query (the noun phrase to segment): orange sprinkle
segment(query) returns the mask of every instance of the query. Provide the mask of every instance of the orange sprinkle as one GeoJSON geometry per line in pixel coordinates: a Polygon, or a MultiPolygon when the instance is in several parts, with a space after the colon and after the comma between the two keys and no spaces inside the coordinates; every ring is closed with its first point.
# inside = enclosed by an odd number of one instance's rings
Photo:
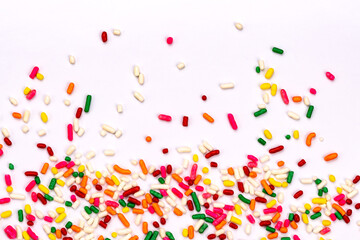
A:
{"type": "Polygon", "coordinates": [[[321,207],[315,207],[313,210],[314,213],[320,212],[322,209],[321,207]]]}
{"type": "Polygon", "coordinates": [[[194,181],[194,184],[197,185],[200,181],[202,178],[202,176],[201,175],[197,175],[194,181]]]}
{"type": "Polygon", "coordinates": [[[44,163],[43,168],[42,166],[41,172],[42,174],[46,174],[47,171],[49,167],[49,163],[44,163]]]}
{"type": "Polygon", "coordinates": [[[122,213],[118,213],[118,217],[120,221],[121,221],[124,226],[128,228],[130,225],[126,218],[125,217],[122,213]]]}
{"type": "Polygon", "coordinates": [[[188,235],[189,239],[193,239],[194,237],[194,228],[191,224],[188,228],[188,235]]]}
{"type": "Polygon", "coordinates": [[[121,174],[126,175],[130,175],[131,173],[131,171],[127,169],[124,169],[115,164],[113,168],[114,168],[115,171],[121,174]]]}
{"type": "Polygon", "coordinates": [[[227,169],[229,175],[234,175],[234,169],[231,167],[227,169]]]}
{"type": "Polygon", "coordinates": [[[116,211],[112,208],[113,207],[107,206],[106,210],[109,214],[114,215],[116,215],[116,211]]]}
{"type": "Polygon", "coordinates": [[[175,207],[173,211],[175,215],[180,216],[184,215],[183,214],[181,210],[176,207],[175,207]]]}
{"type": "Polygon", "coordinates": [[[334,204],[333,202],[332,207],[336,210],[343,216],[344,216],[346,212],[345,211],[342,207],[335,203],[334,204]]]}
{"type": "Polygon", "coordinates": [[[308,134],[306,138],[306,144],[309,148],[311,146],[312,140],[315,136],[316,138],[316,133],[312,132],[308,134]]]}
{"type": "Polygon", "coordinates": [[[140,238],[136,235],[135,235],[130,238],[128,239],[131,240],[138,240],[140,238]]]}
{"type": "Polygon", "coordinates": [[[265,190],[270,196],[273,192],[269,185],[267,183],[265,179],[263,179],[262,181],[261,179],[261,184],[265,190]]]}
{"type": "Polygon", "coordinates": [[[81,187],[85,188],[87,184],[88,176],[84,175],[84,177],[83,177],[81,182],[80,185],[81,187]]]}
{"type": "Polygon", "coordinates": [[[324,157],[325,162],[326,161],[330,161],[335,159],[339,156],[338,155],[337,153],[332,153],[327,155],[324,157]]]}
{"type": "Polygon", "coordinates": [[[153,204],[152,202],[152,207],[153,207],[155,212],[156,212],[158,216],[162,217],[163,215],[163,213],[158,204],[154,202],[153,204]]]}
{"type": "Polygon", "coordinates": [[[98,240],[104,240],[104,238],[101,234],[98,238],[98,240]]]}
{"type": "Polygon", "coordinates": [[[187,196],[189,196],[193,191],[191,189],[187,189],[189,190],[186,190],[184,194],[187,196]]]}
{"type": "Polygon", "coordinates": [[[224,220],[218,224],[215,228],[216,230],[220,230],[224,225],[225,227],[226,221],[224,220]]]}
{"type": "Polygon", "coordinates": [[[71,168],[67,170],[63,175],[66,179],[68,177],[74,172],[73,168],[71,168]]]}
{"type": "Polygon", "coordinates": [[[282,215],[278,212],[273,216],[272,221],[274,223],[276,223],[281,216],[282,215]]]}
{"type": "Polygon", "coordinates": [[[22,115],[20,113],[14,112],[13,111],[12,116],[16,119],[21,119],[22,117],[22,115]]]}
{"type": "Polygon", "coordinates": [[[302,97],[300,96],[295,96],[293,97],[292,98],[293,102],[301,102],[302,101],[302,97]]]}
{"type": "Polygon", "coordinates": [[[280,161],[276,164],[280,167],[284,166],[284,161],[280,161]]]}
{"type": "Polygon", "coordinates": [[[249,207],[253,212],[255,208],[255,202],[256,204],[255,199],[253,199],[250,201],[250,205],[249,207]]]}
{"type": "Polygon", "coordinates": [[[295,221],[292,221],[290,224],[290,225],[293,229],[297,229],[298,227],[298,226],[295,221]]]}
{"type": "Polygon", "coordinates": [[[249,177],[254,178],[258,177],[257,176],[257,173],[252,171],[249,173],[249,177]]]}
{"type": "Polygon", "coordinates": [[[73,92],[74,88],[74,86],[75,86],[73,82],[72,82],[68,85],[67,92],[69,95],[73,92]]]}
{"type": "Polygon", "coordinates": [[[278,237],[278,233],[276,232],[274,233],[272,233],[268,234],[267,238],[270,239],[274,239],[278,237]]]}
{"type": "Polygon", "coordinates": [[[143,198],[142,202],[142,206],[145,210],[146,209],[148,208],[148,204],[145,198],[144,200],[143,198]]]}
{"type": "Polygon", "coordinates": [[[289,230],[285,227],[281,227],[280,230],[281,233],[287,233],[288,231],[289,230]]]}
{"type": "Polygon", "coordinates": [[[97,179],[93,179],[92,183],[93,185],[97,185],[98,184],[98,180],[97,179]]]}
{"type": "Polygon", "coordinates": [[[94,202],[94,198],[90,198],[89,201],[90,204],[93,204],[94,202]]]}
{"type": "Polygon", "coordinates": [[[55,233],[56,237],[56,238],[60,239],[62,236],[61,232],[58,228],[55,233]]]}
{"type": "Polygon", "coordinates": [[[105,180],[108,185],[114,186],[115,184],[112,179],[111,179],[108,177],[106,177],[105,180]]]}
{"type": "Polygon", "coordinates": [[[147,175],[148,171],[145,163],[142,158],[141,160],[140,158],[139,163],[139,164],[143,174],[146,175],[147,175]]]}
{"type": "Polygon", "coordinates": [[[113,197],[114,195],[114,191],[112,191],[108,189],[107,188],[104,192],[104,194],[109,195],[107,196],[113,197]]]}
{"type": "Polygon", "coordinates": [[[85,194],[87,194],[87,189],[82,187],[78,190],[81,192],[85,194]]]}
{"type": "Polygon", "coordinates": [[[214,120],[209,114],[205,113],[203,114],[203,118],[207,120],[208,122],[213,123],[214,121],[214,120]]]}
{"type": "Polygon", "coordinates": [[[148,193],[146,193],[145,196],[145,198],[148,204],[151,204],[152,202],[152,198],[150,194],[148,193]]]}
{"type": "Polygon", "coordinates": [[[77,233],[81,231],[81,228],[75,225],[72,225],[71,228],[74,232],[78,232],[77,233]]]}
{"type": "Polygon", "coordinates": [[[149,233],[148,232],[148,224],[145,220],[142,224],[142,232],[145,234],[149,233]]]}
{"type": "Polygon", "coordinates": [[[144,214],[144,210],[137,208],[133,208],[132,213],[137,214],[144,214]]]}
{"type": "Polygon", "coordinates": [[[146,142],[151,142],[152,140],[153,139],[149,136],[148,136],[145,138],[146,142]]]}
{"type": "Polygon", "coordinates": [[[179,183],[183,181],[183,180],[178,174],[174,173],[172,174],[172,178],[178,182],[179,183]]]}
{"type": "Polygon", "coordinates": [[[0,149],[4,148],[3,147],[2,143],[1,145],[0,143],[0,149]]]}

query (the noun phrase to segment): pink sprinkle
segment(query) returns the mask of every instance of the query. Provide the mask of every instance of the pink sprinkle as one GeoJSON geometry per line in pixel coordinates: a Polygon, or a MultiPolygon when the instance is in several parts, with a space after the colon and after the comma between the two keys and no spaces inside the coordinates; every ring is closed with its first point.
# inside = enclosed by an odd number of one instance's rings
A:
{"type": "Polygon", "coordinates": [[[31,100],[33,97],[34,99],[34,97],[36,94],[36,90],[34,89],[30,91],[29,94],[26,95],[26,99],[31,100]]]}
{"type": "Polygon", "coordinates": [[[190,179],[194,181],[196,177],[196,174],[198,166],[197,164],[193,164],[191,171],[190,178],[190,179]]]}
{"type": "Polygon", "coordinates": [[[233,211],[234,210],[234,206],[229,205],[225,205],[223,209],[227,211],[233,211]]]}
{"type": "Polygon", "coordinates": [[[119,204],[117,202],[108,200],[104,202],[106,203],[105,204],[108,206],[114,207],[115,208],[119,206],[119,204]]]}
{"type": "Polygon", "coordinates": [[[66,161],[62,161],[58,163],[54,166],[58,169],[60,169],[66,167],[68,163],[66,161]]]}
{"type": "Polygon", "coordinates": [[[302,240],[296,235],[294,235],[293,238],[295,240],[302,240]]]}
{"type": "Polygon", "coordinates": [[[281,213],[283,209],[282,206],[278,206],[277,208],[277,212],[281,213]]]}
{"type": "Polygon", "coordinates": [[[33,79],[35,78],[37,73],[38,73],[39,69],[36,65],[32,70],[29,76],[32,80],[33,79]]]}
{"type": "Polygon", "coordinates": [[[222,214],[221,216],[217,218],[213,221],[213,225],[216,226],[222,222],[226,217],[226,214],[222,214]]]}
{"type": "Polygon", "coordinates": [[[9,174],[5,174],[5,182],[7,186],[11,186],[12,184],[11,178],[9,174]]]}
{"type": "Polygon", "coordinates": [[[289,101],[286,91],[283,89],[280,90],[281,97],[284,103],[284,104],[288,105],[289,103],[289,101]]]}
{"type": "Polygon", "coordinates": [[[0,150],[0,156],[4,155],[3,154],[3,150],[1,148],[0,150]]]}
{"type": "Polygon", "coordinates": [[[31,193],[31,198],[33,202],[37,202],[38,198],[36,193],[34,192],[31,193]]]}
{"type": "Polygon", "coordinates": [[[35,216],[31,215],[33,214],[28,214],[27,216],[26,214],[26,219],[30,221],[35,221],[36,220],[35,216]]]}
{"type": "Polygon", "coordinates": [[[32,239],[34,240],[38,240],[38,236],[32,231],[30,227],[28,227],[27,230],[27,232],[32,239]]]}
{"type": "Polygon", "coordinates": [[[213,212],[222,214],[223,213],[223,209],[219,208],[215,208],[214,206],[213,211],[213,212]]]}
{"type": "Polygon", "coordinates": [[[338,201],[342,200],[345,196],[344,194],[340,194],[338,195],[333,199],[338,202],[338,201]]]}
{"type": "Polygon", "coordinates": [[[237,130],[238,128],[237,124],[234,117],[230,112],[228,115],[228,119],[231,126],[233,130],[237,130]]]}
{"type": "Polygon", "coordinates": [[[45,216],[44,219],[45,221],[51,223],[53,220],[54,219],[49,216],[45,216]]]}
{"type": "Polygon", "coordinates": [[[95,207],[99,207],[100,202],[99,198],[95,198],[94,201],[94,203],[93,203],[95,207]]]}
{"type": "Polygon", "coordinates": [[[326,227],[319,232],[321,233],[319,234],[324,235],[330,232],[332,230],[328,227],[326,227]]]}
{"type": "Polygon", "coordinates": [[[287,218],[284,222],[284,227],[287,227],[285,228],[289,227],[290,223],[290,220],[288,219],[287,218]]]}
{"type": "Polygon", "coordinates": [[[168,121],[168,122],[172,120],[171,116],[163,114],[159,114],[161,115],[158,115],[158,118],[163,121],[168,121]]]}
{"type": "Polygon", "coordinates": [[[250,223],[253,224],[255,223],[255,221],[254,217],[250,214],[246,216],[248,217],[247,218],[250,223]]]}
{"type": "Polygon", "coordinates": [[[333,81],[335,78],[335,76],[329,72],[326,72],[326,76],[329,80],[333,81]]]}
{"type": "Polygon", "coordinates": [[[252,168],[257,167],[257,163],[255,162],[248,162],[248,164],[247,164],[249,168],[252,168]]]}
{"type": "Polygon", "coordinates": [[[166,40],[167,44],[171,45],[173,42],[173,38],[172,37],[168,37],[166,40]]]}
{"type": "Polygon", "coordinates": [[[168,195],[165,189],[161,189],[159,190],[161,194],[162,195],[165,197],[168,196],[168,195]]]}
{"type": "Polygon", "coordinates": [[[333,213],[330,214],[330,219],[333,221],[335,221],[337,218],[335,214],[333,213]]]}
{"type": "Polygon", "coordinates": [[[346,201],[343,199],[342,198],[339,202],[339,205],[342,206],[346,204],[346,201]]]}
{"type": "Polygon", "coordinates": [[[0,204],[2,204],[9,203],[11,199],[9,198],[3,198],[1,199],[0,200],[0,204]]]}
{"type": "Polygon", "coordinates": [[[76,197],[75,195],[71,195],[70,198],[72,202],[75,202],[77,198],[76,197]]]}
{"type": "Polygon", "coordinates": [[[68,124],[67,128],[68,136],[68,140],[71,141],[73,140],[73,128],[72,124],[68,124]]]}
{"type": "Polygon", "coordinates": [[[150,207],[149,205],[148,210],[151,214],[154,214],[155,211],[153,207],[151,205],[150,207]]]}
{"type": "Polygon", "coordinates": [[[166,170],[165,166],[161,166],[160,168],[161,172],[161,176],[162,178],[166,178],[166,170]]]}
{"type": "Polygon", "coordinates": [[[74,165],[75,167],[75,163],[72,161],[70,161],[66,166],[67,169],[69,169],[73,167],[74,165]]]}
{"type": "Polygon", "coordinates": [[[35,180],[33,180],[27,185],[26,189],[25,187],[26,192],[30,192],[35,186],[36,184],[35,180]]]}
{"type": "Polygon", "coordinates": [[[202,196],[204,199],[207,199],[211,197],[211,194],[209,193],[203,193],[202,196]]]}
{"type": "Polygon", "coordinates": [[[190,187],[182,182],[180,182],[179,185],[182,189],[186,190],[190,189],[188,188],[190,187]]]}
{"type": "Polygon", "coordinates": [[[15,239],[17,237],[17,233],[16,231],[12,226],[8,225],[4,230],[4,231],[9,239],[15,239]]]}
{"type": "Polygon", "coordinates": [[[312,88],[310,88],[310,93],[314,95],[317,93],[316,89],[312,88]]]}
{"type": "Polygon", "coordinates": [[[214,218],[217,218],[218,217],[216,213],[212,212],[212,211],[207,209],[206,211],[205,209],[205,213],[210,216],[214,218]]]}
{"type": "Polygon", "coordinates": [[[277,212],[277,209],[275,208],[265,208],[267,209],[263,209],[264,214],[268,214],[277,212]]]}
{"type": "Polygon", "coordinates": [[[204,191],[204,187],[200,186],[196,186],[195,189],[195,190],[200,192],[204,191]]]}
{"type": "Polygon", "coordinates": [[[183,196],[183,195],[180,191],[175,188],[172,188],[171,190],[177,197],[181,199],[183,196]]]}
{"type": "Polygon", "coordinates": [[[257,162],[258,160],[255,156],[251,155],[247,155],[247,157],[249,160],[257,162]]]}
{"type": "Polygon", "coordinates": [[[164,237],[163,240],[171,240],[167,237],[164,237]]]}
{"type": "Polygon", "coordinates": [[[280,229],[282,225],[282,221],[278,221],[275,227],[275,229],[280,230],[280,229]]]}

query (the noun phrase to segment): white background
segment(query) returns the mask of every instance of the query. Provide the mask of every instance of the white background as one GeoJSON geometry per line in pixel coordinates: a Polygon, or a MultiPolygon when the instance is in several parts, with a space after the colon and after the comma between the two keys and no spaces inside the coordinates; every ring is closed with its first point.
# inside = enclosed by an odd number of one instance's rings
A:
{"type": "MultiPolygon", "coordinates": [[[[75,136],[74,143],[80,152],[96,151],[97,157],[91,162],[102,171],[106,163],[115,163],[131,168],[129,160],[142,158],[150,165],[172,164],[179,167],[183,158],[191,158],[190,154],[177,154],[175,148],[181,146],[189,146],[198,154],[197,145],[205,139],[222,152],[216,160],[222,168],[245,165],[247,154],[262,156],[271,147],[281,144],[285,145],[285,151],[273,157],[269,165],[275,168],[277,160],[284,160],[287,166],[295,171],[294,183],[286,190],[285,213],[289,204],[303,205],[317,194],[314,186],[300,186],[298,178],[316,176],[326,179],[331,172],[338,178],[336,184],[327,184],[332,194],[345,178],[352,178],[360,172],[360,164],[358,151],[359,127],[359,86],[358,78],[360,30],[359,4],[355,1],[123,1],[0,1],[0,127],[9,128],[14,145],[10,148],[4,147],[5,154],[0,160],[0,175],[8,173],[8,162],[14,162],[16,169],[12,174],[15,192],[22,192],[29,179],[23,177],[22,172],[30,169],[39,170],[43,162],[47,160],[47,153],[36,148],[36,142],[44,142],[52,146],[57,156],[63,159],[65,149],[70,145],[66,138],[66,124],[71,123],[77,107],[83,107],[86,94],[94,96],[89,114],[83,114],[80,124],[86,131],[82,138],[75,136]],[[287,90],[290,97],[295,95],[308,96],[315,109],[311,120],[305,117],[307,107],[303,104],[283,104],[279,95],[271,97],[267,115],[257,118],[252,117],[262,99],[259,85],[268,80],[255,72],[258,59],[264,59],[266,67],[273,67],[276,72],[270,81],[287,90]],[[14,111],[22,113],[26,109],[31,110],[30,131],[26,136],[21,131],[22,121],[14,120],[10,114],[14,111]],[[99,133],[102,122],[123,130],[123,136],[119,139],[109,135],[102,139],[99,133]],[[272,130],[273,138],[264,148],[256,141],[264,129],[272,130]],[[132,73],[133,65],[138,65],[145,76],[145,84],[141,87],[132,73]],[[42,81],[31,80],[28,75],[35,64],[46,78],[42,81]],[[27,101],[22,92],[26,86],[37,90],[37,96],[31,101],[27,101]],[[313,130],[318,135],[311,148],[305,147],[305,135],[313,130]],[[226,114],[233,113],[239,126],[237,132],[230,129],[226,114]],[[339,159],[329,163],[323,162],[323,156],[334,151],[339,153],[339,159]],[[296,129],[300,130],[301,139],[286,141],[284,136],[296,129]],[[301,187],[307,194],[295,203],[291,195],[301,187]],[[161,113],[172,115],[173,121],[169,123],[159,121],[156,116],[161,113]],[[224,82],[235,82],[235,89],[223,91],[218,86],[224,82]],[[289,109],[302,115],[300,121],[294,121],[286,116],[289,109]],[[144,94],[145,102],[141,104],[132,97],[133,90],[144,94]],[[215,117],[215,124],[209,124],[201,116],[204,111],[215,117]],[[70,80],[75,83],[75,90],[70,97],[65,92],[70,80]],[[103,155],[103,149],[116,149],[116,156],[108,158],[103,155]],[[181,121],[183,114],[190,117],[189,128],[182,128],[181,121]],[[46,125],[40,121],[41,111],[48,113],[49,121],[46,125]],[[295,165],[302,157],[309,163],[301,170],[295,165]],[[271,50],[273,46],[285,49],[285,55],[274,54],[271,50]],[[109,40],[104,45],[100,38],[101,31],[107,31],[109,40]],[[327,70],[336,76],[335,82],[329,81],[324,75],[327,70]],[[50,95],[53,102],[47,107],[43,102],[44,95],[50,95]],[[12,106],[7,99],[11,96],[20,101],[17,107],[12,106]],[[124,113],[119,115],[116,111],[116,103],[123,103],[124,113]],[[47,129],[47,135],[41,138],[36,135],[39,129],[47,129]],[[69,65],[68,55],[76,56],[76,65],[69,65]],[[244,31],[235,30],[234,22],[244,24],[244,31]],[[173,46],[168,46],[165,40],[169,35],[174,38],[173,46]],[[180,72],[175,66],[183,61],[187,67],[180,72]],[[114,28],[122,30],[120,38],[111,33],[114,28]],[[160,150],[168,146],[170,153],[164,157],[160,150]],[[319,92],[315,96],[308,94],[312,86],[319,92]],[[65,98],[71,100],[71,106],[67,107],[62,103],[65,98]],[[154,142],[146,143],[143,138],[149,134],[154,142]],[[208,102],[201,101],[201,94],[208,95],[208,102]],[[320,136],[325,138],[324,142],[319,141],[320,136]]],[[[360,219],[358,211],[353,213],[351,225],[338,221],[332,228],[332,239],[360,236],[359,227],[354,223],[360,219]]],[[[180,230],[189,224],[188,217],[176,218],[172,215],[166,228],[179,236],[180,230]]],[[[308,236],[302,223],[297,233],[304,239],[319,239],[314,234],[308,236]]],[[[235,234],[235,239],[249,239],[243,232],[244,224],[235,234]]],[[[17,213],[9,220],[0,220],[1,229],[9,223],[16,223],[17,213]]],[[[259,239],[267,233],[263,230],[252,233],[251,239],[259,239]]],[[[6,197],[5,184],[0,183],[0,197],[6,197]]],[[[122,226],[114,223],[108,229],[108,234],[122,226]]],[[[217,170],[210,173],[215,182],[219,182],[217,170]]],[[[16,211],[25,204],[19,202],[10,207],[16,211]]],[[[199,166],[208,166],[208,161],[201,157],[199,166]]],[[[0,206],[0,213],[11,206],[0,206]]],[[[44,236],[41,228],[37,228],[40,235],[44,236]]],[[[40,209],[47,211],[40,205],[35,206],[40,209]]],[[[4,237],[2,229],[0,238],[4,237]]]]}

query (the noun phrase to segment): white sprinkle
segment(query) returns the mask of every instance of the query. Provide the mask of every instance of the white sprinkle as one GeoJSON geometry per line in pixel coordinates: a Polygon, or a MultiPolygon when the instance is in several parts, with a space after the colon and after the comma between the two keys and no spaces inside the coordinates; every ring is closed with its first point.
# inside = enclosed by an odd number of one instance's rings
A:
{"type": "Polygon", "coordinates": [[[113,34],[116,36],[120,36],[121,35],[121,31],[118,29],[113,29],[113,34]]]}
{"type": "Polygon", "coordinates": [[[25,195],[21,194],[12,193],[8,196],[12,199],[19,200],[25,200],[26,196],[25,198],[25,195]]]}
{"type": "Polygon", "coordinates": [[[263,100],[265,104],[268,104],[269,102],[269,98],[270,100],[269,94],[265,92],[262,97],[263,97],[263,100]]]}
{"type": "Polygon", "coordinates": [[[122,113],[123,111],[123,106],[121,104],[117,104],[117,111],[118,113],[122,113]]]}
{"type": "Polygon", "coordinates": [[[133,75],[134,73],[135,77],[139,77],[140,73],[140,69],[139,66],[134,66],[133,71],[133,75]]]}
{"type": "Polygon", "coordinates": [[[108,133],[104,130],[101,130],[100,132],[100,136],[105,137],[107,134],[108,133]]]}
{"type": "Polygon", "coordinates": [[[261,71],[263,71],[265,68],[264,61],[262,60],[258,60],[258,64],[261,71]]]}
{"type": "Polygon", "coordinates": [[[121,130],[117,130],[114,135],[115,135],[116,138],[120,138],[122,135],[122,131],[121,130]]]}
{"type": "Polygon", "coordinates": [[[191,148],[189,147],[178,147],[177,150],[178,153],[187,153],[191,152],[191,148]]]}
{"type": "Polygon", "coordinates": [[[69,59],[70,64],[75,64],[75,57],[71,55],[70,54],[69,59]]]}
{"type": "Polygon", "coordinates": [[[220,88],[223,89],[230,89],[234,88],[235,84],[234,86],[234,83],[222,83],[221,85],[220,83],[220,88]]]}
{"type": "Polygon", "coordinates": [[[183,63],[178,63],[177,66],[178,69],[181,70],[185,68],[185,64],[183,63]]]}
{"type": "Polygon", "coordinates": [[[10,136],[9,132],[6,128],[2,128],[1,131],[4,137],[9,137],[10,136]]]}
{"type": "Polygon", "coordinates": [[[64,102],[64,103],[66,106],[70,106],[71,104],[70,100],[69,99],[65,99],[64,102]]]}
{"type": "Polygon", "coordinates": [[[12,105],[17,106],[18,104],[17,100],[15,98],[11,97],[10,96],[9,100],[12,105]]]}
{"type": "Polygon", "coordinates": [[[107,156],[114,156],[115,155],[115,151],[113,150],[107,149],[109,150],[104,150],[104,155],[107,156]]]}
{"type": "Polygon", "coordinates": [[[50,96],[46,95],[44,99],[44,103],[47,105],[49,105],[51,101],[50,96]]]}
{"type": "Polygon", "coordinates": [[[248,235],[250,235],[251,231],[251,225],[249,224],[247,224],[245,228],[245,233],[248,235]]]}
{"type": "Polygon", "coordinates": [[[114,134],[116,131],[114,128],[106,124],[103,124],[102,127],[102,129],[112,134],[114,134]]]}
{"type": "Polygon", "coordinates": [[[30,115],[30,111],[29,110],[25,110],[24,113],[23,118],[23,122],[28,123],[29,121],[30,115]]]}
{"type": "Polygon", "coordinates": [[[239,23],[235,23],[235,25],[236,29],[241,30],[243,30],[243,25],[239,23]]]}
{"type": "Polygon", "coordinates": [[[264,104],[259,104],[256,106],[260,109],[265,109],[266,107],[266,105],[264,104]]]}
{"type": "Polygon", "coordinates": [[[67,157],[68,156],[72,155],[72,154],[76,149],[77,148],[73,145],[69,146],[66,152],[67,157]]]}
{"type": "Polygon", "coordinates": [[[96,154],[95,153],[94,151],[91,151],[89,152],[85,155],[86,159],[90,160],[90,159],[94,158],[96,154]]]}
{"type": "Polygon", "coordinates": [[[310,101],[308,97],[306,95],[303,99],[304,104],[307,106],[311,105],[310,104],[310,101]]]}
{"type": "Polygon", "coordinates": [[[85,132],[85,129],[80,127],[78,132],[77,133],[77,134],[80,138],[85,132]]]}
{"type": "Polygon", "coordinates": [[[299,120],[300,118],[301,117],[297,114],[291,111],[288,111],[288,116],[293,119],[295,120],[299,120]]]}
{"type": "Polygon", "coordinates": [[[144,83],[144,74],[140,73],[138,79],[138,83],[141,85],[145,84],[144,83]]]}
{"type": "Polygon", "coordinates": [[[25,124],[22,128],[22,131],[23,133],[27,133],[29,131],[29,127],[26,125],[25,124]]]}
{"type": "Polygon", "coordinates": [[[144,98],[139,92],[135,91],[134,90],[133,94],[136,99],[140,102],[144,102],[144,98]]]}
{"type": "Polygon", "coordinates": [[[41,137],[46,135],[46,130],[42,129],[38,131],[38,135],[41,137]]]}

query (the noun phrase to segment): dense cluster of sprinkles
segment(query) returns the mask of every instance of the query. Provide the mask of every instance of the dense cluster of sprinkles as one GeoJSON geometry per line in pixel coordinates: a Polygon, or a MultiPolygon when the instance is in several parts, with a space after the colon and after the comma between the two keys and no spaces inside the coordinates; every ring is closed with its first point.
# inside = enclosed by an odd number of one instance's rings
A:
{"type": "MultiPolygon", "coordinates": [[[[320,239],[324,239],[331,230],[332,225],[339,221],[350,222],[353,210],[360,210],[360,203],[354,203],[352,199],[359,193],[355,186],[360,180],[360,175],[347,179],[336,188],[336,194],[331,196],[327,180],[314,177],[300,179],[301,184],[312,184],[318,193],[307,204],[297,205],[295,199],[301,199],[305,191],[299,189],[294,193],[285,192],[288,185],[292,183],[296,170],[286,167],[284,161],[277,161],[278,168],[272,169],[267,164],[273,155],[285,150],[284,146],[280,144],[268,148],[268,155],[261,156],[247,155],[247,164],[220,169],[222,185],[216,185],[207,175],[210,171],[218,171],[219,166],[216,160],[221,152],[206,141],[202,141],[198,146],[198,150],[202,155],[194,154],[192,147],[182,146],[175,149],[179,153],[192,153],[192,162],[186,158],[180,167],[175,169],[171,164],[156,166],[150,165],[143,160],[132,160],[132,169],[116,164],[108,164],[105,171],[100,172],[93,168],[90,160],[96,157],[95,151],[90,151],[82,155],[72,143],[62,157],[59,153],[55,154],[51,146],[46,143],[34,143],[34,147],[47,152],[49,159],[38,169],[30,169],[24,173],[28,180],[25,189],[26,194],[14,192],[12,181],[14,164],[9,163],[8,171],[3,169],[7,196],[0,196],[0,205],[8,205],[11,209],[11,202],[17,200],[24,201],[23,209],[12,209],[1,212],[1,227],[9,239],[30,239],[37,240],[46,235],[50,240],[62,239],[67,240],[108,240],[112,239],[131,240],[141,239],[150,240],[160,239],[171,240],[183,238],[195,239],[233,239],[240,227],[249,235],[256,224],[264,229],[259,234],[259,239],[300,240],[301,233],[296,234],[299,224],[306,224],[306,232],[320,235],[320,239]],[[170,217],[182,217],[192,217],[180,222],[178,231],[169,231],[166,224],[170,217]],[[117,221],[117,231],[108,230],[106,235],[99,235],[98,228],[107,229],[110,221],[117,221]],[[5,219],[17,214],[19,224],[7,225],[5,219]],[[286,197],[294,202],[289,210],[285,210],[282,206],[286,197]],[[203,167],[200,171],[198,163],[202,157],[209,161],[209,167],[203,167]],[[57,206],[54,210],[42,211],[49,202],[56,202],[57,206]],[[70,208],[81,212],[80,216],[66,214],[70,208]],[[36,223],[42,226],[44,233],[36,232],[33,227],[36,223]],[[51,176],[51,181],[44,182],[45,176],[51,176]],[[141,187],[140,181],[144,181],[147,187],[141,187]],[[139,225],[142,231],[137,231],[139,225]]],[[[284,105],[303,102],[307,108],[306,117],[310,119],[315,109],[308,97],[295,96],[289,97],[285,89],[278,89],[277,84],[266,81],[260,85],[264,104],[259,104],[253,115],[257,118],[267,113],[266,105],[270,100],[270,96],[280,96],[284,105]]],[[[91,109],[92,95],[87,95],[84,106],[76,108],[73,123],[67,124],[67,138],[70,143],[76,136],[81,137],[86,130],[80,126],[80,121],[91,109]]],[[[13,145],[9,129],[2,127],[2,131],[4,146],[0,143],[0,157],[5,157],[7,149],[13,145]]],[[[260,60],[254,70],[258,73],[264,72],[265,79],[270,80],[276,71],[272,68],[266,68],[264,60],[260,60]]],[[[111,134],[118,138],[122,137],[122,131],[107,124],[102,124],[100,136],[111,134]]],[[[28,124],[30,119],[30,111],[26,109],[23,113],[13,112],[12,117],[28,124]]],[[[258,142],[265,147],[273,137],[269,129],[265,129],[258,142]]],[[[32,79],[44,80],[44,76],[36,65],[28,76],[32,79]]],[[[133,73],[140,85],[144,84],[144,75],[138,66],[134,66],[133,73]]],[[[37,90],[26,87],[23,92],[26,99],[30,101],[36,96],[37,90]]],[[[231,112],[226,115],[231,127],[235,132],[238,128],[236,119],[231,112]]],[[[328,152],[323,154],[325,162],[335,160],[339,155],[335,152],[328,152]]],[[[317,133],[311,132],[304,137],[306,146],[310,147],[317,133]]],[[[160,121],[172,122],[172,116],[162,113],[157,115],[160,121]]],[[[220,88],[224,90],[235,88],[234,83],[220,83],[220,88]]],[[[72,81],[65,90],[68,95],[72,95],[76,85],[72,81]]],[[[105,45],[109,39],[108,32],[102,31],[100,38],[105,45]]],[[[296,130],[284,137],[300,139],[300,132],[296,130]]],[[[133,95],[141,104],[145,99],[141,93],[134,91],[133,95]]],[[[216,120],[205,111],[201,116],[210,123],[216,120]]],[[[290,110],[287,115],[294,120],[299,120],[301,116],[290,110]]],[[[49,121],[47,113],[41,111],[40,118],[44,124],[49,121]]],[[[189,116],[182,116],[182,124],[185,128],[189,125],[189,116]]],[[[273,46],[272,51],[283,56],[285,50],[273,46]]],[[[105,149],[104,156],[115,156],[115,150],[105,149]]],[[[297,162],[298,167],[303,167],[307,163],[304,158],[297,162]]],[[[332,82],[335,78],[333,74],[326,72],[325,76],[332,82]]],[[[16,98],[10,96],[9,101],[14,106],[18,105],[16,98]]],[[[116,112],[123,113],[122,104],[116,104],[116,112]]],[[[166,37],[167,45],[173,45],[174,38],[166,37]]],[[[185,69],[185,64],[181,62],[175,66],[180,70],[185,69]]],[[[75,56],[69,55],[69,64],[75,64],[75,56]]],[[[244,28],[239,22],[234,25],[239,31],[244,28]]],[[[22,129],[24,135],[30,130],[26,124],[22,129]]],[[[120,30],[114,29],[113,36],[120,36],[120,30]]],[[[335,176],[329,175],[329,182],[336,182],[335,176]]],[[[50,97],[46,96],[43,102],[50,105],[50,97]]],[[[311,87],[309,92],[315,96],[317,90],[311,87]]],[[[44,136],[47,132],[41,129],[37,135],[44,136]]],[[[151,136],[145,136],[145,142],[152,142],[151,136]]],[[[162,154],[168,154],[169,148],[162,148],[162,154]]],[[[70,107],[70,101],[65,99],[64,104],[70,107]]],[[[207,96],[202,94],[201,99],[206,102],[207,96]]]]}

